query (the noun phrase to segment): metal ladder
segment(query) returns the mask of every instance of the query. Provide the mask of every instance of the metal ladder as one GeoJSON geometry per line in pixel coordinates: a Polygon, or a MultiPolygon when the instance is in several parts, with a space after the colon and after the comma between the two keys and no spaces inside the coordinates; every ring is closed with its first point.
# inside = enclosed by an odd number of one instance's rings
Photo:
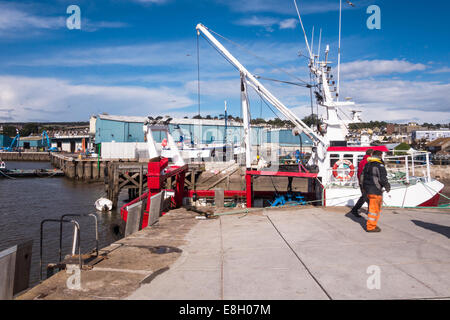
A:
{"type": "Polygon", "coordinates": [[[62,215],[60,219],[45,219],[41,221],[40,232],[40,281],[43,281],[42,275],[43,257],[43,227],[45,223],[50,222],[60,223],[59,234],[59,262],[56,264],[47,264],[47,278],[53,275],[54,269],[65,269],[69,261],[62,259],[62,247],[63,227],[63,223],[70,223],[74,225],[74,230],[72,244],[71,258],[77,258],[80,270],[83,268],[83,259],[81,253],[81,231],[79,223],[75,220],[71,219],[71,220],[64,219],[67,217],[82,217],[80,218],[90,217],[94,218],[95,222],[96,245],[95,250],[95,257],[98,263],[99,253],[98,222],[97,215],[91,213],[89,214],[66,214],[62,215]],[[75,252],[78,251],[78,258],[75,252]]]}

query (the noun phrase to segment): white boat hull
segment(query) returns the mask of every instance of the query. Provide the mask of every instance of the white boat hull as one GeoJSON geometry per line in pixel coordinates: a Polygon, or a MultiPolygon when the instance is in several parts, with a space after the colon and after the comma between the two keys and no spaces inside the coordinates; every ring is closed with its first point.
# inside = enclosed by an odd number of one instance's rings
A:
{"type": "MultiPolygon", "coordinates": [[[[415,184],[407,185],[393,185],[391,190],[389,193],[383,192],[383,206],[404,207],[414,207],[427,205],[427,202],[434,200],[437,201],[438,193],[445,187],[442,183],[436,180],[431,180],[430,182],[420,181],[415,184]]],[[[334,187],[327,188],[325,192],[325,206],[354,206],[360,197],[361,195],[359,188],[343,187],[334,187]]],[[[365,203],[364,206],[368,206],[365,203]]]]}

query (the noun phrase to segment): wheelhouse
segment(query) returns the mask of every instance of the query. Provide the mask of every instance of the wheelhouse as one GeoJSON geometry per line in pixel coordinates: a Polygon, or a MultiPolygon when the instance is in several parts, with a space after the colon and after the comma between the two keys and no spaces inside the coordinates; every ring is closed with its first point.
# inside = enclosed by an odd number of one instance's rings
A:
{"type": "Polygon", "coordinates": [[[323,181],[327,184],[350,185],[357,184],[357,173],[358,165],[365,155],[368,149],[378,150],[385,153],[389,151],[385,146],[367,146],[365,147],[329,147],[327,150],[325,163],[328,165],[326,171],[323,175],[323,181]]]}

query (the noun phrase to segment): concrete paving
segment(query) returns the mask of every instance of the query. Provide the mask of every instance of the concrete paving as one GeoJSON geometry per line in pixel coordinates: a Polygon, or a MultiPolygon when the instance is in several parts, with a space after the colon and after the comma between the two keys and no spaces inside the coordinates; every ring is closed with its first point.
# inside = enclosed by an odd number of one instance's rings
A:
{"type": "Polygon", "coordinates": [[[251,214],[224,215],[216,219],[201,220],[191,228],[184,238],[181,255],[172,265],[130,294],[127,299],[450,299],[450,217],[448,210],[410,209],[383,210],[379,223],[382,233],[365,233],[365,214],[360,220],[347,213],[349,208],[306,208],[263,210],[251,214]],[[379,270],[379,288],[368,288],[377,274],[368,273],[369,267],[379,270]]]}

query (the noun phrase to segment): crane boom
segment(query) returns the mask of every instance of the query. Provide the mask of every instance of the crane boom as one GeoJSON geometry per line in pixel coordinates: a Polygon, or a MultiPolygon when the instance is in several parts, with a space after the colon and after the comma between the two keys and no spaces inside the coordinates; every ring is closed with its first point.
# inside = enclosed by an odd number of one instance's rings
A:
{"type": "Polygon", "coordinates": [[[239,71],[250,85],[255,90],[278,110],[299,129],[300,132],[304,132],[315,144],[321,143],[323,146],[328,145],[323,138],[317,134],[300,119],[257,80],[235,57],[212,35],[205,26],[200,23],[196,26],[197,34],[203,33],[211,42],[239,71]]]}

